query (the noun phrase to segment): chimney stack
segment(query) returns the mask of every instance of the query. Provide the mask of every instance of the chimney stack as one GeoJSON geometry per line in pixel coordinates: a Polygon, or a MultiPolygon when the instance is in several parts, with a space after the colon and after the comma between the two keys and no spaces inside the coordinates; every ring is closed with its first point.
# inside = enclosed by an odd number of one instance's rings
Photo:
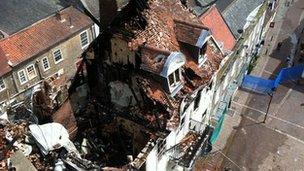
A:
{"type": "Polygon", "coordinates": [[[61,22],[65,22],[66,20],[63,15],[60,11],[57,11],[56,14],[57,21],[58,20],[61,22]]]}

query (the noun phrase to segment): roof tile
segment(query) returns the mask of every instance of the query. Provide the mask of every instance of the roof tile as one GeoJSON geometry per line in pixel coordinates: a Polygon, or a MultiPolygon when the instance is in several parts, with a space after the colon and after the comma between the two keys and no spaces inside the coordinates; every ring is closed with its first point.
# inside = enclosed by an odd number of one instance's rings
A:
{"type": "Polygon", "coordinates": [[[213,36],[219,44],[223,43],[223,49],[231,51],[233,48],[236,42],[236,40],[233,35],[217,8],[214,6],[211,8],[205,13],[200,17],[200,19],[204,25],[208,27],[211,31],[213,36]]]}
{"type": "Polygon", "coordinates": [[[92,24],[90,18],[80,12],[71,6],[60,12],[61,16],[67,21],[61,22],[56,15],[54,15],[39,22],[30,27],[7,38],[0,41],[0,47],[4,52],[7,59],[14,65],[16,65],[38,54],[64,40],[76,33],[92,24]],[[70,26],[73,25],[73,27],[70,26]]]}

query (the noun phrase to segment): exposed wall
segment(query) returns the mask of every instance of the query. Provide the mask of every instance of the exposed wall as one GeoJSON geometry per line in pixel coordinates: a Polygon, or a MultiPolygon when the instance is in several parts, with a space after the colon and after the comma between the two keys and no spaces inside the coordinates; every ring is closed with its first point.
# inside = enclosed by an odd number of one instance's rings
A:
{"type": "Polygon", "coordinates": [[[121,37],[115,36],[111,39],[111,62],[116,63],[122,64],[126,65],[129,64],[129,63],[134,65],[135,67],[135,53],[129,50],[129,48],[127,42],[120,38],[121,37]]]}
{"type": "Polygon", "coordinates": [[[14,81],[12,77],[13,76],[9,74],[5,74],[7,75],[2,76],[3,82],[4,80],[5,87],[6,88],[1,91],[0,92],[0,103],[4,101],[9,99],[10,96],[16,94],[17,92],[15,84],[14,86],[14,81]]]}

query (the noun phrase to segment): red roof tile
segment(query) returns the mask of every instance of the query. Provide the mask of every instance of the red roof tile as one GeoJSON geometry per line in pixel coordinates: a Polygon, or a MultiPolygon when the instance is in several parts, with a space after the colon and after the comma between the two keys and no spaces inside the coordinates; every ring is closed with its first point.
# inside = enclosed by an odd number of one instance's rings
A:
{"type": "Polygon", "coordinates": [[[129,44],[131,50],[136,50],[140,46],[145,43],[150,46],[160,49],[166,50],[171,52],[175,51],[179,51],[179,47],[177,39],[175,34],[174,25],[175,27],[174,19],[185,21],[192,23],[200,24],[199,19],[194,15],[186,8],[181,4],[180,0],[149,0],[149,9],[145,10],[142,14],[147,20],[148,24],[145,30],[139,30],[135,31],[135,38],[133,38],[129,44]]]}
{"type": "Polygon", "coordinates": [[[8,60],[6,58],[4,53],[0,47],[0,76],[2,76],[7,73],[11,71],[11,68],[8,64],[8,60]]]}
{"type": "Polygon", "coordinates": [[[90,18],[83,14],[79,11],[72,7],[70,7],[65,9],[60,12],[61,16],[65,19],[65,22],[61,22],[56,15],[54,15],[39,22],[27,28],[26,29],[0,41],[0,46],[3,50],[7,59],[12,62],[13,65],[16,65],[38,54],[64,40],[70,37],[74,34],[78,32],[92,24],[90,18]]]}
{"type": "Polygon", "coordinates": [[[202,32],[202,30],[210,30],[206,27],[205,27],[201,24],[197,24],[189,23],[184,21],[178,20],[174,20],[175,24],[175,28],[177,37],[178,40],[185,43],[196,46],[197,43],[200,36],[202,32]]]}
{"type": "Polygon", "coordinates": [[[148,46],[144,46],[140,48],[142,49],[141,50],[142,62],[141,66],[142,68],[151,72],[157,73],[160,74],[166,61],[168,56],[170,55],[170,52],[168,51],[158,49],[153,47],[148,46]]]}
{"type": "Polygon", "coordinates": [[[223,18],[218,10],[215,6],[212,6],[211,8],[200,17],[201,22],[211,30],[213,36],[216,40],[216,41],[220,43],[221,41],[223,44],[223,49],[226,50],[232,50],[236,42],[236,40],[233,35],[223,18]]]}

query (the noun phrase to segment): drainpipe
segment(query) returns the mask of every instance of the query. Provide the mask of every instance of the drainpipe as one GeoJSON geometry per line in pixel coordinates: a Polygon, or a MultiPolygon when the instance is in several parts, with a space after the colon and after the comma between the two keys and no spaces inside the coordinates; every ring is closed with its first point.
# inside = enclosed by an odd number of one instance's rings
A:
{"type": "Polygon", "coordinates": [[[14,87],[16,91],[16,94],[20,93],[19,92],[19,90],[16,82],[17,80],[17,78],[15,78],[14,73],[15,72],[12,72],[11,77],[14,87]]]}
{"type": "Polygon", "coordinates": [[[41,67],[40,69],[39,64],[40,60],[36,60],[35,64],[35,68],[37,68],[38,75],[39,77],[39,81],[43,79],[44,79],[41,73],[41,67]]]}

